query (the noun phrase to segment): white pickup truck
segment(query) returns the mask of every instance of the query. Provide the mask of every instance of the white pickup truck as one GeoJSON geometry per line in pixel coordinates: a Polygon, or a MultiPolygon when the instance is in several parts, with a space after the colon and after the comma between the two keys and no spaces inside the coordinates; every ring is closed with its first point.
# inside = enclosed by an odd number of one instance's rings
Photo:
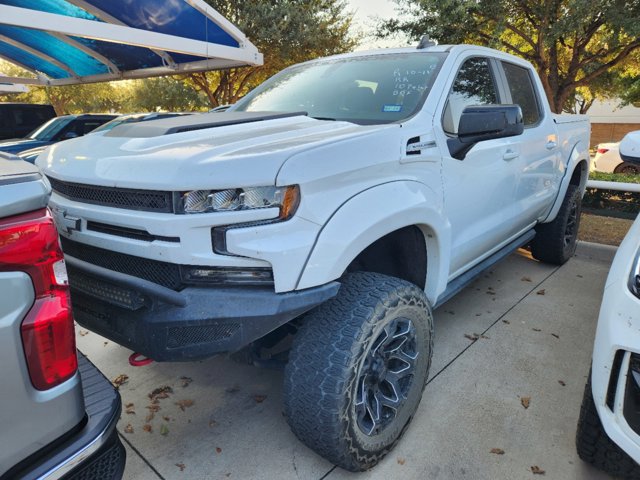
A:
{"type": "Polygon", "coordinates": [[[585,117],[552,115],[539,79],[529,62],[481,46],[424,46],[335,56],[290,67],[256,88],[228,111],[118,126],[112,130],[55,145],[37,160],[54,187],[50,205],[56,217],[69,272],[75,318],[81,325],[159,361],[190,360],[252,346],[269,346],[282,337],[294,334],[285,372],[285,412],[292,429],[301,440],[329,460],[351,471],[373,467],[397,442],[418,406],[427,377],[433,346],[432,308],[443,303],[483,270],[519,247],[530,245],[534,258],[562,265],[575,251],[581,201],[589,169],[589,123],[585,117]]]}

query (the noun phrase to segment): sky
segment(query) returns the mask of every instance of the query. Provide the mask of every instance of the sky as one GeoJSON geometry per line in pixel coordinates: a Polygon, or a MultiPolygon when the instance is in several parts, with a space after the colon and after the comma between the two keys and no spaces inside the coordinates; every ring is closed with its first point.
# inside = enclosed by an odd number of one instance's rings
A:
{"type": "MultiPolygon", "coordinates": [[[[394,18],[396,15],[395,9],[396,5],[392,0],[347,0],[348,8],[355,13],[354,18],[354,28],[371,37],[375,34],[375,26],[376,22],[375,18],[386,19],[394,18]]],[[[379,40],[372,38],[365,38],[360,46],[357,50],[362,50],[374,48],[380,48],[406,46],[407,43],[402,39],[384,40],[379,40]]]]}

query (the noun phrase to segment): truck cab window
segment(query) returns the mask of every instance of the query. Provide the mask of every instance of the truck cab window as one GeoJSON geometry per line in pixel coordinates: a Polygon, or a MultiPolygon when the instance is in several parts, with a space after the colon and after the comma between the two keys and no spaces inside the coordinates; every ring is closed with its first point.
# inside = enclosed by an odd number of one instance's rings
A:
{"type": "Polygon", "coordinates": [[[502,64],[509,87],[512,99],[511,103],[520,105],[523,113],[524,126],[537,124],[540,118],[540,110],[539,103],[536,96],[529,71],[522,67],[506,62],[502,62],[502,64]]]}
{"type": "Polygon", "coordinates": [[[498,96],[495,81],[487,58],[475,57],[466,60],[459,70],[448,97],[442,121],[444,131],[449,134],[456,135],[458,130],[459,120],[464,109],[469,106],[478,105],[494,104],[498,103],[498,96]]]}

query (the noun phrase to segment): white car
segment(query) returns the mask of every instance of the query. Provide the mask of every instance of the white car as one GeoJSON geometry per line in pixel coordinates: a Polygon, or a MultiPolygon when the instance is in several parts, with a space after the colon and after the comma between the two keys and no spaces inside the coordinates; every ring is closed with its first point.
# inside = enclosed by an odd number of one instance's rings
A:
{"type": "Polygon", "coordinates": [[[640,377],[640,215],[619,248],[607,279],[596,334],[591,374],[586,386],[576,438],[577,450],[582,459],[616,476],[627,479],[640,479],[640,377]]]}
{"type": "Polygon", "coordinates": [[[633,142],[640,145],[640,131],[628,133],[621,142],[611,143],[602,143],[597,146],[597,151],[592,164],[592,170],[598,172],[611,173],[634,174],[640,173],[640,164],[625,161],[621,156],[620,151],[620,146],[622,142],[630,143],[633,142]]]}

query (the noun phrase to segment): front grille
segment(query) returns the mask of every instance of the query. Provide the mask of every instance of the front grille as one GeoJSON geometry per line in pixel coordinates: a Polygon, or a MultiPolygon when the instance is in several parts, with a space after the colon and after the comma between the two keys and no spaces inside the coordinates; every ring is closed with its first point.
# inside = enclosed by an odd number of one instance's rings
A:
{"type": "Polygon", "coordinates": [[[136,310],[145,305],[145,298],[137,291],[114,285],[86,274],[73,267],[69,266],[67,268],[70,286],[74,291],[78,291],[97,298],[102,299],[112,304],[131,310],[136,310]]]}
{"type": "Polygon", "coordinates": [[[104,249],[80,243],[61,237],[61,243],[64,253],[78,259],[100,267],[141,278],[174,290],[181,290],[182,284],[179,265],[134,256],[104,249]]]}
{"type": "Polygon", "coordinates": [[[166,213],[173,213],[173,193],[164,191],[142,190],[98,186],[66,182],[48,177],[54,192],[69,199],[79,202],[133,210],[166,213]]]}
{"type": "Polygon", "coordinates": [[[167,348],[177,348],[182,346],[213,342],[225,340],[234,335],[239,330],[240,326],[237,322],[217,325],[207,326],[183,327],[175,327],[169,328],[167,344],[167,348]]]}

